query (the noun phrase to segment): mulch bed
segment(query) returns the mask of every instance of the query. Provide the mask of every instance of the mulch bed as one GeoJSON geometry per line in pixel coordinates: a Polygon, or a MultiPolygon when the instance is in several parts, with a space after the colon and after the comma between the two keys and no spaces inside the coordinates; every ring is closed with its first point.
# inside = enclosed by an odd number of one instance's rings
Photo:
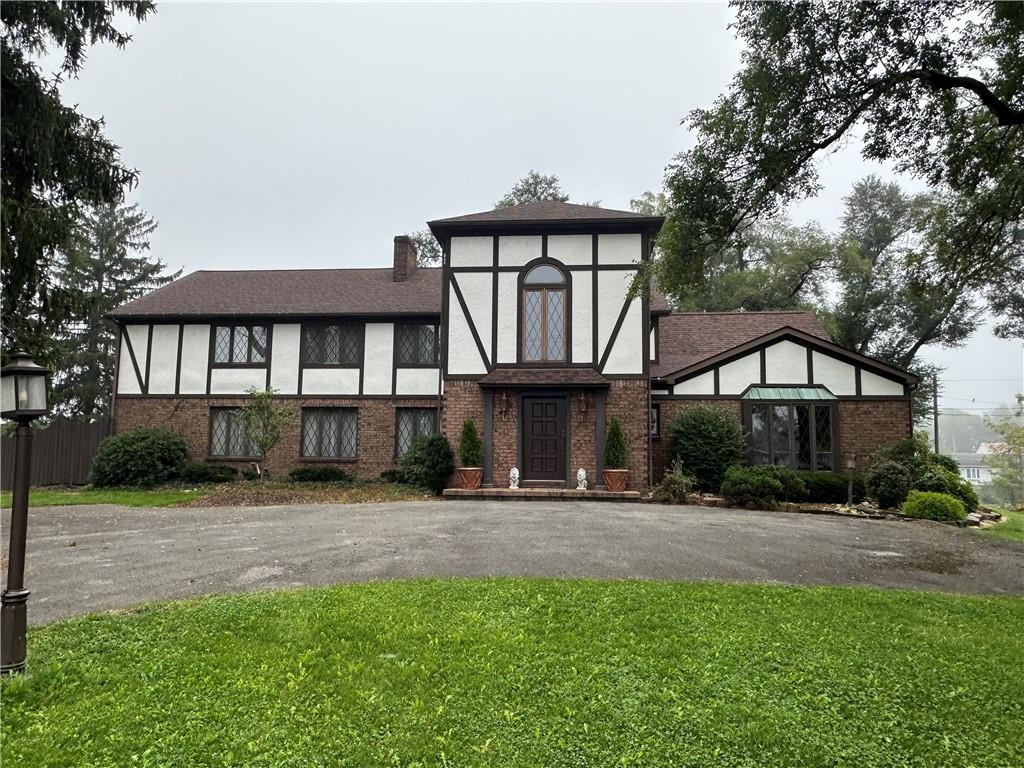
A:
{"type": "Polygon", "coordinates": [[[247,482],[221,485],[211,493],[191,500],[179,506],[189,507],[232,506],[259,506],[301,504],[366,503],[393,501],[425,500],[435,497],[414,488],[384,483],[326,484],[271,483],[247,482]]]}

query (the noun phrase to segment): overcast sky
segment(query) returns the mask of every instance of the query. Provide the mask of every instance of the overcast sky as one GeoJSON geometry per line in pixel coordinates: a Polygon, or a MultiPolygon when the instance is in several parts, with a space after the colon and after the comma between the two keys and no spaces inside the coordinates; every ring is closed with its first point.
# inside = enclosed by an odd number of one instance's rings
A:
{"type": "MultiPolygon", "coordinates": [[[[660,187],[666,164],[691,141],[680,121],[690,109],[707,106],[724,89],[738,64],[740,48],[727,29],[729,10],[724,4],[402,5],[160,3],[157,13],[141,24],[123,23],[136,38],[124,49],[94,47],[79,79],[64,85],[65,100],[77,103],[85,114],[106,118],[106,134],[122,147],[123,159],[140,171],[140,184],[131,196],[161,224],[152,241],[154,254],[175,268],[196,269],[375,266],[390,264],[393,235],[423,228],[425,220],[487,209],[530,169],[557,174],[573,199],[626,209],[630,198],[660,187]]],[[[1007,401],[1024,388],[1024,349],[1020,341],[997,340],[987,331],[959,350],[928,350],[924,356],[947,367],[944,408],[981,408],[1007,401]]],[[[796,207],[793,218],[835,226],[850,183],[872,171],[891,178],[888,169],[862,162],[854,145],[822,164],[823,194],[796,207]]]]}

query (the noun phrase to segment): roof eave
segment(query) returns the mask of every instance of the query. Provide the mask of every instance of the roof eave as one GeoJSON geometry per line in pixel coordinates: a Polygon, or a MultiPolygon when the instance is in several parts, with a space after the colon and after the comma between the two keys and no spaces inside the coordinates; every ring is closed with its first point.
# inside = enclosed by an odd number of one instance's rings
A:
{"type": "Polygon", "coordinates": [[[506,221],[494,220],[468,221],[436,220],[427,222],[427,226],[438,239],[454,235],[493,234],[541,234],[550,232],[583,233],[600,232],[637,233],[658,234],[664,222],[664,217],[656,216],[630,218],[560,219],[539,219],[506,221]]]}

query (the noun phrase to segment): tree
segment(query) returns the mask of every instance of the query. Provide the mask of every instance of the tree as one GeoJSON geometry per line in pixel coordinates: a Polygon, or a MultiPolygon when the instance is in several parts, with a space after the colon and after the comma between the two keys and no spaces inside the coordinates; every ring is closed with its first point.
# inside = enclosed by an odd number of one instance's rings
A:
{"type": "Polygon", "coordinates": [[[136,205],[126,206],[112,204],[85,211],[79,224],[75,246],[61,261],[56,284],[72,287],[81,294],[64,332],[58,336],[56,372],[53,379],[52,406],[54,412],[73,417],[93,418],[108,413],[117,343],[116,326],[103,316],[112,309],[176,279],[182,271],[165,275],[166,264],[147,256],[150,236],[158,224],[136,205]]]}
{"type": "MultiPolygon", "coordinates": [[[[996,444],[994,452],[985,458],[986,463],[992,471],[993,477],[987,489],[1007,504],[1016,505],[1024,501],[1024,423],[1008,418],[996,421],[990,421],[989,426],[1000,436],[1000,442],[996,444]]],[[[1024,395],[1018,395],[1018,403],[1024,407],[1024,395]]]]}
{"type": "Polygon", "coordinates": [[[789,203],[819,190],[817,163],[859,133],[865,159],[893,162],[897,170],[923,179],[934,192],[926,229],[931,251],[926,284],[982,295],[999,320],[998,334],[1024,333],[1024,258],[1021,239],[1024,199],[1024,57],[1024,7],[1005,3],[866,3],[832,0],[818,3],[735,4],[737,36],[745,43],[742,65],[728,91],[711,109],[692,112],[688,122],[697,134],[696,147],[676,157],[665,178],[670,214],[659,239],[663,255],[658,266],[663,289],[679,298],[700,289],[719,253],[743,248],[753,223],[772,218],[789,203]]]}
{"type": "Polygon", "coordinates": [[[264,464],[267,455],[280,440],[281,430],[295,419],[295,410],[292,406],[273,400],[277,390],[270,388],[263,389],[252,387],[245,391],[251,398],[241,410],[240,415],[247,436],[255,448],[259,460],[256,464],[256,470],[261,481],[265,476],[264,464]]]}
{"type": "Polygon", "coordinates": [[[429,230],[422,230],[408,234],[416,249],[418,265],[428,267],[440,266],[443,254],[439,243],[429,230]]]}
{"type": "Polygon", "coordinates": [[[58,86],[64,77],[77,77],[85,58],[88,45],[106,41],[122,49],[132,38],[114,27],[114,18],[120,11],[141,22],[154,10],[153,2],[112,2],[66,3],[11,2],[0,5],[3,33],[0,49],[2,163],[0,245],[3,341],[5,350],[24,349],[41,362],[55,363],[52,339],[60,330],[80,297],[75,286],[55,284],[55,258],[73,247],[81,206],[120,203],[125,189],[136,182],[137,172],[121,163],[119,148],[102,135],[103,123],[61,103],[58,86]],[[64,57],[58,74],[46,79],[34,59],[53,45],[62,50],[64,57]]]}
{"type": "Polygon", "coordinates": [[[518,205],[546,201],[569,202],[569,195],[562,190],[559,178],[555,175],[545,175],[531,169],[528,174],[514,184],[511,190],[495,203],[495,208],[506,208],[518,205]]]}

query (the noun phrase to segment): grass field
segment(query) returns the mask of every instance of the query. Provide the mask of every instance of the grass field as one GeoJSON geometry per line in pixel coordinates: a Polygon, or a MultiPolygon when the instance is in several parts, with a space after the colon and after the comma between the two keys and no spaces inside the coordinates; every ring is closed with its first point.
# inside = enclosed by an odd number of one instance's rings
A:
{"type": "Polygon", "coordinates": [[[1024,764],[1024,600],[854,589],[636,582],[481,580],[394,582],[213,598],[154,606],[134,613],[88,617],[33,630],[30,635],[30,678],[4,683],[2,729],[4,764],[23,766],[426,766],[463,765],[612,766],[1007,766],[1024,764]]]}
{"type": "Polygon", "coordinates": [[[983,534],[1005,539],[1024,543],[1024,511],[1013,511],[1003,508],[999,510],[1003,516],[1003,520],[990,527],[988,527],[978,530],[983,534]]]}
{"type": "MultiPolygon", "coordinates": [[[[74,487],[32,488],[29,494],[29,507],[78,505],[87,504],[116,504],[135,507],[162,507],[179,505],[192,500],[200,498],[212,492],[210,488],[160,488],[149,490],[139,489],[74,487]]],[[[0,506],[6,509],[11,507],[11,493],[3,490],[0,494],[0,506]]]]}

